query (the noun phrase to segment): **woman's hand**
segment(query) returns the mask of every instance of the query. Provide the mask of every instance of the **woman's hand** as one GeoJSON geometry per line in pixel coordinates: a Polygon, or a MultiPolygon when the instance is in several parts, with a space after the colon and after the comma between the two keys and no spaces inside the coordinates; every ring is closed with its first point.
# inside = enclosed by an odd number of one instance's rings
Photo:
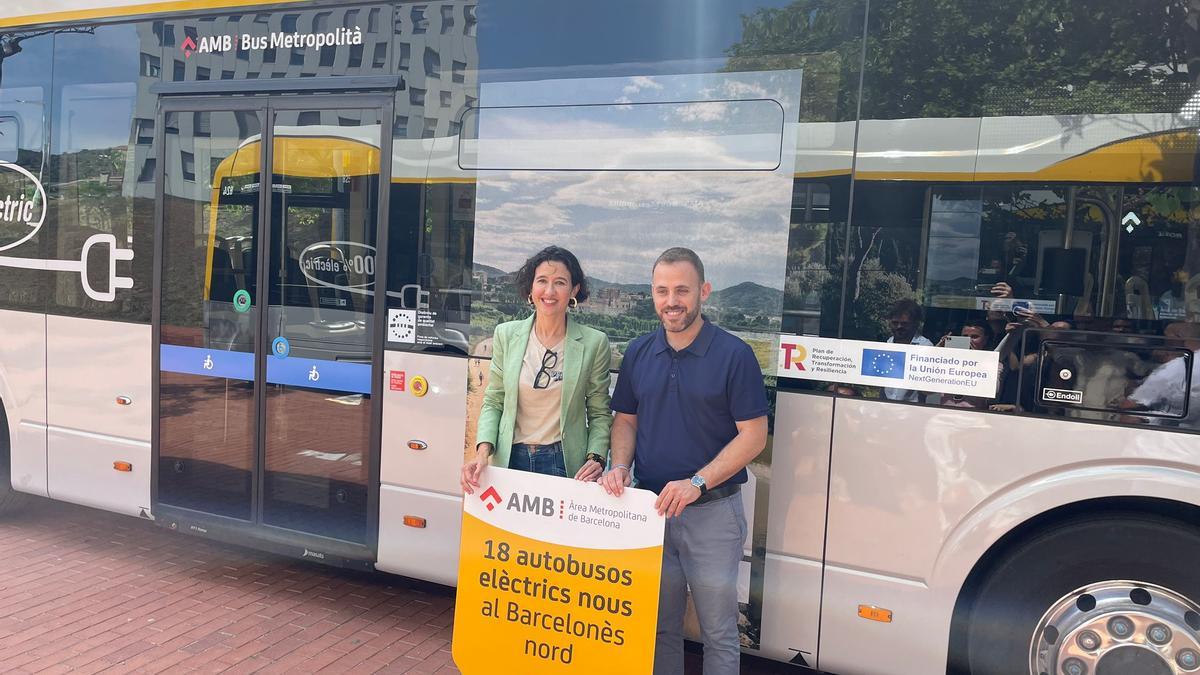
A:
{"type": "Polygon", "coordinates": [[[603,473],[603,467],[599,462],[589,459],[583,465],[575,475],[574,478],[579,481],[590,482],[598,480],[603,473]]]}
{"type": "Polygon", "coordinates": [[[478,445],[475,459],[465,463],[461,470],[460,485],[464,492],[469,495],[473,494],[473,488],[479,488],[479,479],[484,469],[489,464],[493,448],[492,444],[484,442],[478,445]]]}
{"type": "Polygon", "coordinates": [[[1013,297],[1013,289],[1007,282],[998,282],[991,287],[990,293],[998,298],[1009,298],[1013,297]]]}
{"type": "Polygon", "coordinates": [[[1019,307],[1015,307],[1012,312],[1022,320],[1025,325],[1041,329],[1045,329],[1049,327],[1049,322],[1042,317],[1034,310],[1030,308],[1019,307]]]}

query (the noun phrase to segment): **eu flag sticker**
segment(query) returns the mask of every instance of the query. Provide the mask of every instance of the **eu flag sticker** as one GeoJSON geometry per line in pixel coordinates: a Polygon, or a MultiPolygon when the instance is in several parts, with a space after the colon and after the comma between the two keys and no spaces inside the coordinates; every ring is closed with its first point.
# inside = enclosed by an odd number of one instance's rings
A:
{"type": "Polygon", "coordinates": [[[864,348],[863,352],[861,370],[861,375],[868,376],[899,379],[904,379],[905,353],[901,351],[870,349],[864,348]]]}

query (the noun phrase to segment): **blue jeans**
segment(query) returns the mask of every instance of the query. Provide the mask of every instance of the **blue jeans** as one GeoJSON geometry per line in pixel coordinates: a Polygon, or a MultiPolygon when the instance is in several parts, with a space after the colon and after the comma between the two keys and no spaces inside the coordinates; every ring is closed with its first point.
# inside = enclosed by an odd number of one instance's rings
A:
{"type": "Polygon", "coordinates": [[[742,559],[747,527],[741,495],[736,494],[701,504],[687,506],[679,517],[667,519],[664,542],[658,623],[654,662],[654,675],[677,675],[684,672],[683,634],[682,630],[689,586],[698,618],[703,646],[703,675],[738,675],[740,667],[739,607],[737,593],[738,567],[742,559]]]}
{"type": "Polygon", "coordinates": [[[532,446],[522,443],[514,444],[511,449],[508,468],[553,476],[566,477],[565,461],[561,441],[546,445],[532,446]]]}

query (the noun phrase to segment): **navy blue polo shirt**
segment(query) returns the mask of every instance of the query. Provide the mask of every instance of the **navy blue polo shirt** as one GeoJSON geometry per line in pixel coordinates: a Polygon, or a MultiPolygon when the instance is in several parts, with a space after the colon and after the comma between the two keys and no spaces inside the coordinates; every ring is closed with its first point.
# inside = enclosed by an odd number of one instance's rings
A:
{"type": "MultiPolygon", "coordinates": [[[[669,347],[664,328],[640,337],[630,343],[625,353],[611,404],[615,412],[637,415],[637,425],[634,472],[640,486],[658,492],[670,481],[689,478],[711,461],[737,434],[736,423],[767,415],[768,407],[761,369],[751,348],[744,341],[705,320],[700,332],[691,345],[678,352],[669,347]]],[[[748,477],[744,468],[726,482],[743,484],[748,477]]]]}

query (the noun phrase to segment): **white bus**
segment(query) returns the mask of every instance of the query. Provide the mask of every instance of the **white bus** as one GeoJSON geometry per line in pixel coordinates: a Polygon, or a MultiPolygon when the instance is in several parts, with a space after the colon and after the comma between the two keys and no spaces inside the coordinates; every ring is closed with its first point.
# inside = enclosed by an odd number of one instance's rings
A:
{"type": "Polygon", "coordinates": [[[618,359],[628,340],[657,326],[647,291],[651,261],[668,245],[696,248],[716,290],[705,313],[756,348],[769,387],[772,437],[742,494],[753,522],[738,580],[743,648],[777,660],[842,674],[1200,673],[1200,411],[1192,367],[1200,341],[1200,194],[1197,190],[1197,10],[1188,2],[860,0],[327,2],[15,0],[0,23],[0,508],[34,494],[147,519],[172,530],[339,565],[455,584],[461,500],[457,479],[486,380],[492,326],[525,313],[511,276],[527,255],[553,242],[578,254],[594,291],[576,317],[609,333],[618,359]],[[975,363],[970,390],[941,363],[975,363]]]}

